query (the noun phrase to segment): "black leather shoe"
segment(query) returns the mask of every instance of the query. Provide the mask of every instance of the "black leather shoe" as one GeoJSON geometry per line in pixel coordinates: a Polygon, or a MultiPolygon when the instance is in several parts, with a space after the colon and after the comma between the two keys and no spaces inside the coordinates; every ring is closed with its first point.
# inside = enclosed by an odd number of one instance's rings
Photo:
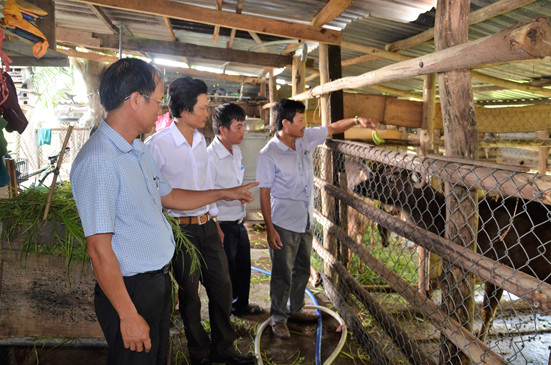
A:
{"type": "Polygon", "coordinates": [[[242,355],[236,354],[234,355],[229,357],[219,358],[213,358],[212,361],[214,363],[221,363],[231,365],[250,365],[257,364],[257,361],[256,356],[252,355],[242,355]]]}
{"type": "Polygon", "coordinates": [[[208,365],[212,364],[211,359],[207,357],[208,358],[191,358],[191,365],[208,365]]]}

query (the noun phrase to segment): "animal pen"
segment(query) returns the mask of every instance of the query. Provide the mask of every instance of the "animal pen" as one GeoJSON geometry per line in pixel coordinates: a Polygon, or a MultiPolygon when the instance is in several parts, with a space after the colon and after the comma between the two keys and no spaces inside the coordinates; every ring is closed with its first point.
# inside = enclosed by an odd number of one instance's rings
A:
{"type": "MultiPolygon", "coordinates": [[[[539,318],[550,309],[551,279],[551,243],[549,195],[550,181],[548,177],[497,168],[422,157],[348,142],[330,141],[325,148],[318,149],[316,163],[316,235],[318,242],[313,246],[324,267],[324,289],[376,364],[396,363],[396,358],[388,353],[400,353],[412,364],[441,364],[457,349],[465,353],[474,363],[503,364],[524,356],[522,342],[537,341],[548,322],[539,318]],[[459,207],[451,208],[455,200],[453,189],[459,186],[486,192],[480,198],[474,193],[459,204],[479,205],[473,214],[464,215],[459,207]],[[499,329],[486,335],[495,311],[500,321],[499,329]],[[478,237],[468,242],[463,241],[460,231],[478,232],[478,237]],[[323,170],[337,171],[335,179],[323,179],[323,170]],[[508,338],[521,342],[504,350],[503,341],[508,338]],[[501,301],[502,289],[514,295],[501,301]],[[475,298],[480,293],[485,302],[475,305],[475,298]],[[457,320],[458,313],[468,314],[466,321],[457,320]],[[326,166],[324,157],[330,156],[331,166],[326,166]],[[399,208],[398,216],[392,215],[391,208],[399,208]],[[387,229],[395,233],[388,241],[387,229]],[[494,339],[498,336],[502,347],[494,339]],[[483,284],[486,294],[481,294],[483,284]]],[[[540,342],[542,349],[546,350],[548,345],[540,342]]]]}
{"type": "MultiPolygon", "coordinates": [[[[526,132],[530,127],[518,119],[510,125],[501,121],[504,111],[475,110],[470,89],[470,67],[491,62],[504,62],[548,55],[551,51],[548,45],[532,46],[540,42],[549,42],[548,20],[541,30],[526,30],[543,20],[535,19],[482,39],[466,43],[444,39],[458,29],[447,29],[443,36],[435,30],[436,53],[411,59],[362,75],[328,82],[294,97],[301,100],[321,95],[323,112],[324,94],[348,88],[360,87],[425,74],[423,125],[419,125],[417,151],[413,153],[404,145],[384,149],[334,140],[317,149],[314,156],[315,184],[315,263],[322,276],[326,293],[376,364],[408,363],[417,364],[532,364],[527,344],[532,343],[550,361],[548,344],[540,340],[542,334],[549,332],[549,318],[551,306],[551,206],[551,180],[549,176],[527,173],[528,169],[477,160],[479,147],[500,144],[494,140],[479,140],[479,132],[526,132]],[[434,73],[438,73],[442,119],[439,128],[434,104],[434,73]],[[438,141],[432,135],[436,127],[444,130],[445,157],[439,154],[438,141]],[[432,148],[436,155],[426,156],[432,148]]],[[[549,125],[549,114],[545,112],[535,118],[543,118],[543,125],[549,125]]],[[[445,18],[457,19],[449,4],[445,18]]]]}

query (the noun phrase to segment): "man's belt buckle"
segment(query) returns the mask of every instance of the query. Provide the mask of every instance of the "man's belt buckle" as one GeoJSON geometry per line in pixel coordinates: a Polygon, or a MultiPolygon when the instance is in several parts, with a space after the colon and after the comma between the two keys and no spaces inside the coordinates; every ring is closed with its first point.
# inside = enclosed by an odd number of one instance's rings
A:
{"type": "Polygon", "coordinates": [[[197,225],[202,225],[208,222],[209,221],[209,217],[208,214],[203,214],[205,215],[198,216],[197,219],[197,225]],[[205,220],[204,223],[202,220],[204,216],[205,220]]]}

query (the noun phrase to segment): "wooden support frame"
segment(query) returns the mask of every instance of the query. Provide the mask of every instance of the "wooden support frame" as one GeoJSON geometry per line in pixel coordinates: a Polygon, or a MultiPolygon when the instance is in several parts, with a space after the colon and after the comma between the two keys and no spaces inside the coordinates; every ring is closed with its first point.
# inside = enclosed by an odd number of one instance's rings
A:
{"type": "Polygon", "coordinates": [[[523,298],[535,308],[543,312],[551,311],[551,284],[543,282],[521,271],[516,271],[508,266],[469,250],[429,231],[416,227],[366,203],[353,197],[340,189],[316,177],[314,181],[316,187],[323,190],[352,207],[368,218],[402,236],[407,237],[418,244],[466,270],[471,271],[485,281],[491,282],[516,295],[523,298]],[[500,275],[495,274],[500,271],[500,275]]]}
{"type": "Polygon", "coordinates": [[[358,88],[390,81],[458,69],[474,67],[496,61],[507,61],[536,58],[541,58],[551,55],[551,25],[548,19],[542,18],[536,18],[527,22],[521,23],[490,36],[479,39],[475,41],[455,46],[432,54],[410,59],[405,56],[398,55],[405,61],[357,76],[342,78],[316,87],[302,94],[297,95],[292,99],[303,100],[314,98],[324,94],[348,88],[358,88]],[[510,47],[511,43],[515,47],[510,47]]]}
{"type": "MultiPolygon", "coordinates": [[[[376,272],[381,278],[386,278],[390,285],[394,286],[401,295],[426,318],[430,318],[432,324],[453,341],[456,346],[467,350],[473,361],[480,363],[487,361],[492,364],[508,364],[503,358],[492,351],[482,342],[476,339],[474,335],[444,313],[431,301],[408,284],[405,280],[381,263],[372,255],[356,244],[340,229],[324,217],[317,216],[322,224],[327,225],[330,233],[335,236],[365,262],[370,263],[370,268],[376,272]]],[[[404,347],[399,337],[397,329],[392,327],[392,322],[385,322],[386,318],[375,304],[367,300],[366,306],[394,341],[399,341],[399,347],[414,364],[420,363],[427,364],[422,358],[411,357],[413,349],[404,347]]],[[[340,271],[337,265],[334,265],[335,261],[330,258],[327,251],[324,252],[322,247],[315,245],[314,247],[320,256],[335,266],[340,275],[349,283],[346,269],[340,271]]],[[[383,213],[392,217],[393,221],[404,223],[387,213],[383,213]]],[[[371,206],[370,209],[382,211],[371,206]]],[[[416,355],[420,357],[421,353],[416,355]]]]}
{"type": "MultiPolygon", "coordinates": [[[[381,326],[396,344],[412,364],[417,364],[436,365],[409,337],[406,332],[401,329],[399,323],[395,321],[393,317],[387,313],[381,305],[360,285],[356,281],[347,270],[346,267],[336,260],[334,256],[321,245],[320,245],[316,238],[314,242],[314,249],[332,269],[338,273],[340,280],[344,280],[347,286],[352,288],[354,294],[358,297],[381,326]]],[[[316,219],[328,232],[345,245],[348,249],[352,251],[365,262],[378,263],[378,260],[358,245],[339,228],[329,220],[320,215],[316,215],[316,219]]],[[[408,283],[383,265],[378,264],[374,266],[377,273],[382,277],[389,277],[393,278],[393,282],[399,282],[402,288],[409,288],[408,283]]]]}

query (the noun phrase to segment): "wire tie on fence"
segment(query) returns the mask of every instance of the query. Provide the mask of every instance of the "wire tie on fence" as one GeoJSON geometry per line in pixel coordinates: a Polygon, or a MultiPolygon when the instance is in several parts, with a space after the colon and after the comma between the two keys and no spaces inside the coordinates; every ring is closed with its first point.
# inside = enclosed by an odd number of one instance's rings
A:
{"type": "Polygon", "coordinates": [[[516,203],[512,218],[512,219],[509,225],[506,230],[499,238],[499,239],[502,243],[509,232],[513,224],[514,219],[516,215],[518,206],[519,199],[517,196],[516,201],[516,203]]]}

